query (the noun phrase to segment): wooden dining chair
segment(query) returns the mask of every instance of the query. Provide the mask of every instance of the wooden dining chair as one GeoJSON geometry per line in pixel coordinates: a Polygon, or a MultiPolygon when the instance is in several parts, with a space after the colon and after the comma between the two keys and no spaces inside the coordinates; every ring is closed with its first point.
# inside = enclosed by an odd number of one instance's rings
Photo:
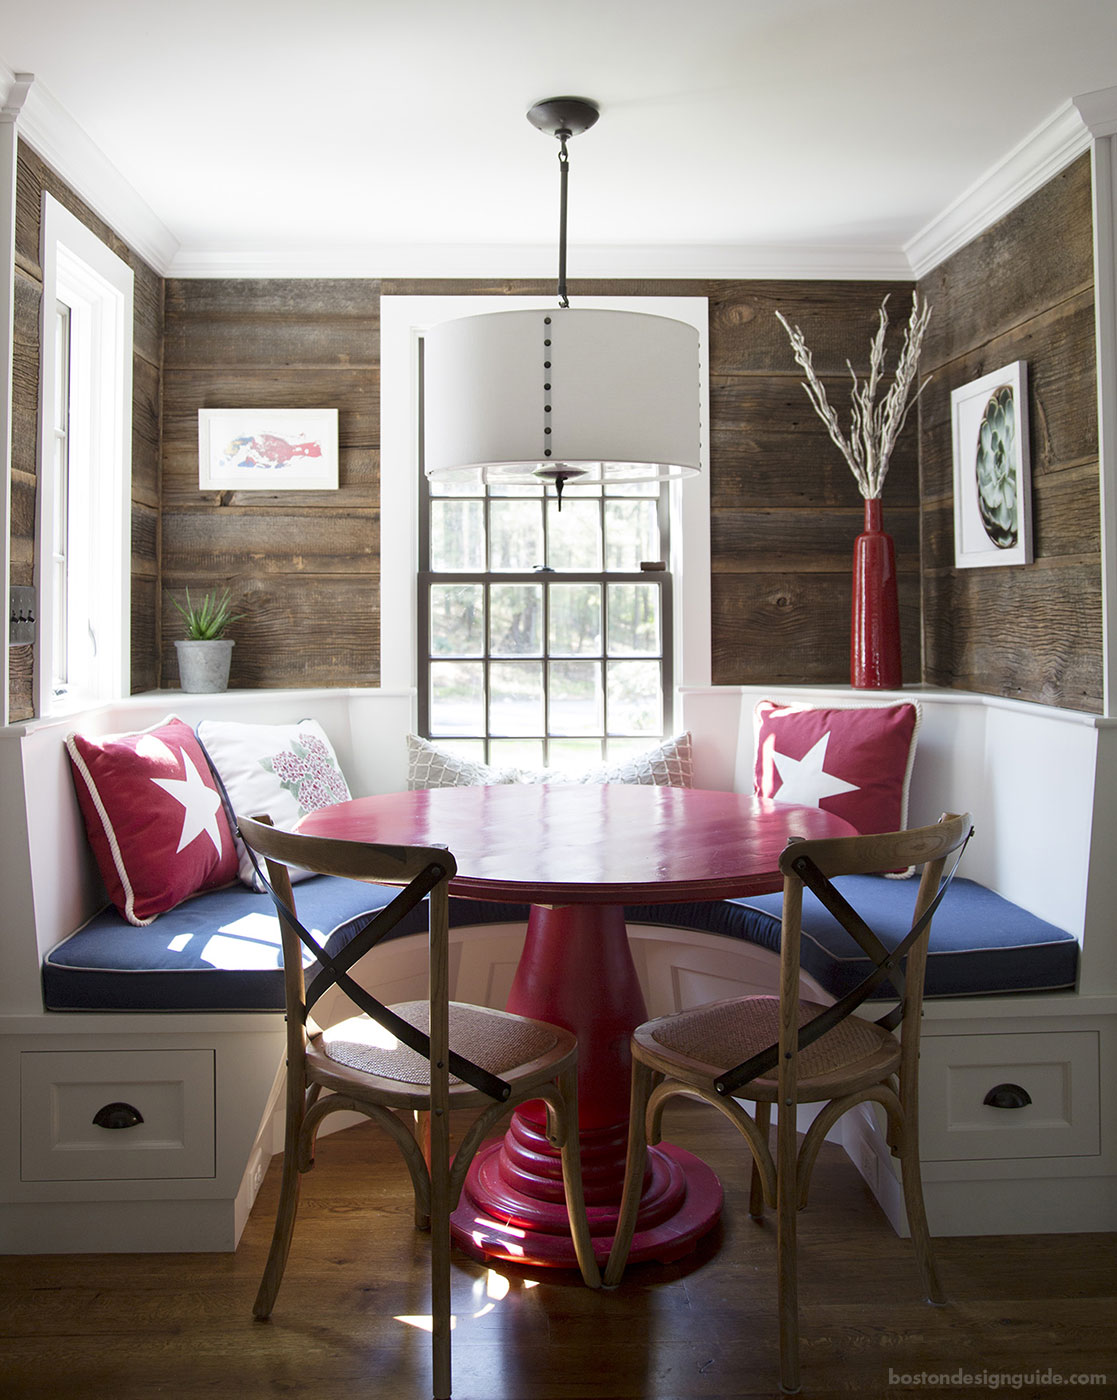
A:
{"type": "Polygon", "coordinates": [[[783,1391],[799,1390],[796,1215],[806,1201],[811,1172],[823,1139],[843,1113],[867,1100],[881,1104],[887,1116],[889,1146],[900,1161],[907,1216],[922,1286],[930,1302],[945,1301],[932,1255],[922,1193],[918,1145],[918,1059],[924,976],[931,919],[971,833],[971,817],[947,814],[936,825],[883,835],[790,842],[779,859],[784,879],[779,995],[726,1000],[647,1022],[634,1032],[630,1131],[625,1183],[617,1230],[605,1272],[606,1286],[620,1282],[635,1232],[648,1143],[658,1144],[664,1103],[675,1094],[698,1097],[718,1108],[739,1130],[752,1152],[750,1214],[759,1218],[765,1204],[776,1209],[780,1377],[783,1391]],[[873,963],[873,970],[853,991],[829,1007],[800,998],[800,968],[803,892],[809,889],[859,943],[873,963]],[[838,875],[889,872],[922,865],[911,931],[893,951],[886,948],[830,882],[838,875]],[[886,982],[899,1001],[875,1023],[851,1014],[886,982]],[[798,1145],[795,1108],[804,1102],[824,1105],[798,1145]],[[778,1107],[775,1156],[769,1146],[771,1105],[778,1107]],[[753,1117],[738,1100],[755,1104],[753,1117]]]}
{"type": "Polygon", "coordinates": [[[280,1196],[271,1248],[253,1310],[259,1320],[271,1315],[291,1244],[301,1175],[312,1167],[318,1127],[329,1112],[356,1110],[382,1126],[400,1147],[414,1186],[416,1225],[430,1230],[433,1394],[439,1400],[451,1395],[450,1222],[471,1159],[492,1128],[514,1107],[530,1099],[546,1104],[548,1138],[561,1149],[562,1176],[575,1253],[585,1283],[600,1286],[584,1204],[577,1130],[577,1044],[569,1030],[523,1017],[448,1000],[448,883],[457,870],[452,855],[443,848],[399,847],[313,837],[277,830],[265,822],[241,818],[238,830],[247,847],[264,861],[280,917],[287,1013],[286,1131],[280,1196]],[[404,886],[335,957],[328,955],[297,921],[288,866],[355,880],[404,886]],[[429,997],[386,1008],[349,975],[349,967],[425,898],[429,903],[429,997]],[[322,993],[336,986],[359,1008],[357,1014],[322,1030],[310,1014],[322,993]],[[457,1108],[478,1109],[451,1162],[449,1113],[457,1108]],[[302,947],[312,950],[322,970],[305,986],[302,947]]]}

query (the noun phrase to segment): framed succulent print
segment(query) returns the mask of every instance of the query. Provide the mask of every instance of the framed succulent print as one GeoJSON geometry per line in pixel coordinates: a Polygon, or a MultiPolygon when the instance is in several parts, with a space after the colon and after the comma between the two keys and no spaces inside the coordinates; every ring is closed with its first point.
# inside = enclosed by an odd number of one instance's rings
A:
{"type": "Polygon", "coordinates": [[[1032,563],[1031,518],[1031,470],[1027,407],[1027,363],[1019,360],[951,392],[953,459],[955,564],[959,569],[1032,563]]]}

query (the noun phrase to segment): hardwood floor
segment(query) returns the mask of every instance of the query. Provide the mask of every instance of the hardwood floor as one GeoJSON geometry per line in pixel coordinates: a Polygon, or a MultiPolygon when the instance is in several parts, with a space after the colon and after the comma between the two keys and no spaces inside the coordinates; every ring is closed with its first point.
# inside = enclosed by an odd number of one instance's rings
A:
{"type": "MultiPolygon", "coordinates": [[[[277,1193],[279,1158],[274,1159],[237,1254],[6,1257],[0,1260],[0,1395],[6,1400],[262,1400],[266,1397],[314,1396],[316,1400],[418,1400],[429,1395],[429,1335],[407,1320],[426,1312],[426,1240],[414,1232],[406,1173],[383,1138],[364,1125],[322,1140],[316,1168],[307,1176],[287,1274],[271,1322],[254,1323],[250,1309],[266,1254],[277,1193]]],[[[897,1238],[841,1149],[824,1147],[809,1207],[799,1216],[803,1394],[809,1397],[935,1395],[970,1398],[999,1389],[1030,1397],[1117,1395],[1117,1237],[1099,1235],[941,1239],[935,1243],[949,1303],[936,1309],[921,1301],[909,1242],[897,1238]],[[1056,1383],[1051,1375],[1107,1377],[1092,1385],[1056,1383]],[[974,1379],[948,1384],[929,1379],[962,1374],[974,1379]]],[[[701,1154],[722,1176],[727,1193],[723,1225],[688,1259],[672,1266],[633,1266],[618,1291],[590,1293],[571,1275],[486,1267],[455,1256],[455,1400],[723,1400],[777,1396],[774,1225],[748,1219],[745,1162],[731,1130],[710,1110],[684,1102],[669,1114],[670,1139],[701,1154]]]]}

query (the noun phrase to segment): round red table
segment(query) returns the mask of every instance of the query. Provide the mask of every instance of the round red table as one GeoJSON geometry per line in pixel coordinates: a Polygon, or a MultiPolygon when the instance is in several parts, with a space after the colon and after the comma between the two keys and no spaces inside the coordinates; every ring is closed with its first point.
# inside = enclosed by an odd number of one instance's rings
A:
{"type": "MultiPolygon", "coordinates": [[[[623,906],[739,897],[779,889],[778,857],[791,836],[813,838],[855,834],[846,822],[824,811],[720,791],[625,785],[508,785],[435,789],[357,799],[320,809],[303,818],[300,831],[335,838],[414,845],[445,844],[459,867],[450,894],[532,906],[526,940],[507,1005],[508,1010],[565,1026],[578,1035],[580,1139],[587,1206],[596,1249],[603,1262],[614,1233],[623,1181],[627,1133],[631,1032],[648,1014],[628,947],[623,906]]],[[[455,1241],[474,1256],[565,1267],[576,1265],[565,1210],[558,1153],[546,1142],[541,1104],[518,1108],[503,1140],[481,1149],[471,1167],[453,1223],[455,1241]]],[[[651,1150],[631,1258],[668,1260],[687,1253],[720,1216],[721,1182],[700,1159],[667,1143],[651,1150]]]]}

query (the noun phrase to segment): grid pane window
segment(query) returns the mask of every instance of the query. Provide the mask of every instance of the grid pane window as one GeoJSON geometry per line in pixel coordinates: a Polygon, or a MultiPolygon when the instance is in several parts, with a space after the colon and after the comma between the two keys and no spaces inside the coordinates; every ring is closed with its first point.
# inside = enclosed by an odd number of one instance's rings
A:
{"type": "Polygon", "coordinates": [[[560,513],[554,490],[529,484],[485,488],[481,482],[426,483],[421,486],[421,634],[429,639],[420,656],[420,730],[459,753],[504,768],[576,770],[641,751],[665,732],[671,678],[664,643],[670,636],[671,575],[663,568],[641,569],[667,559],[667,500],[656,482],[566,488],[560,513]]]}

